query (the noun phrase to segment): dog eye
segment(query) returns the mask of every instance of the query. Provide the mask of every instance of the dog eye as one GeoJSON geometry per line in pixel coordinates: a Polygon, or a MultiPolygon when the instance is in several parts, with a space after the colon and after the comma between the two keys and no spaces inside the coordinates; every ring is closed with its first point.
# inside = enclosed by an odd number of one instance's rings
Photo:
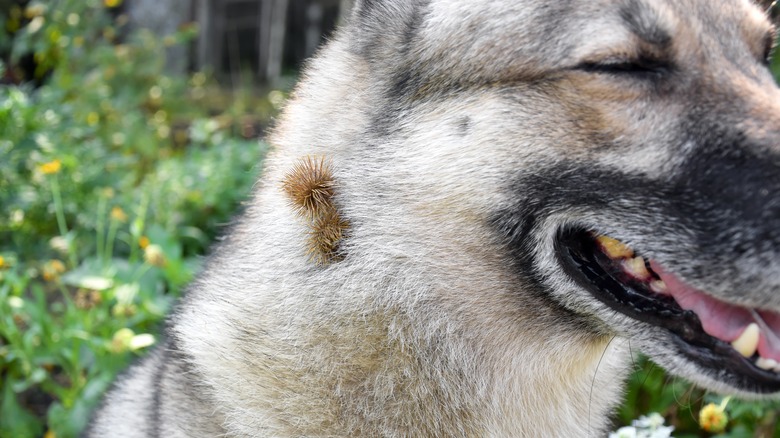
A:
{"type": "Polygon", "coordinates": [[[634,60],[625,60],[586,62],[579,65],[577,69],[588,72],[618,75],[647,76],[661,76],[669,71],[668,65],[660,61],[649,59],[636,59],[634,60]]]}

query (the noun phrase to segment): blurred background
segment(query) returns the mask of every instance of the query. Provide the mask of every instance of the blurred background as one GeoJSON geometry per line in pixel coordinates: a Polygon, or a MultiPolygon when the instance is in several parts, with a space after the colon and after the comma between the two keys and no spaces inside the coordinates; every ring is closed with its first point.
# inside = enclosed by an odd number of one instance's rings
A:
{"type": "MultiPolygon", "coordinates": [[[[209,244],[223,232],[257,178],[268,146],[262,137],[285,100],[303,63],[347,16],[351,0],[0,0],[0,437],[76,437],[116,373],[155,344],[165,314],[199,268],[209,244]]],[[[647,360],[637,359],[626,402],[615,419],[615,429],[643,415],[659,412],[679,437],[779,437],[778,404],[740,402],[708,394],[669,377],[647,360]]],[[[780,78],[780,62],[776,58],[772,67],[780,78]]]]}

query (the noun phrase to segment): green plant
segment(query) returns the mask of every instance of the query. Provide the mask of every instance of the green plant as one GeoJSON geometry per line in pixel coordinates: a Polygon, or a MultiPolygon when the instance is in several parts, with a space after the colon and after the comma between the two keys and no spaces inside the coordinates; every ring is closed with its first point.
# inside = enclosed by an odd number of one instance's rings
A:
{"type": "Polygon", "coordinates": [[[7,53],[10,64],[0,64],[0,71],[19,71],[18,61],[31,56],[37,63],[29,82],[0,88],[0,213],[0,437],[77,437],[95,404],[119,370],[154,343],[161,319],[199,267],[199,256],[246,196],[257,175],[267,144],[241,136],[234,127],[254,112],[272,113],[273,105],[266,100],[247,100],[240,109],[225,106],[216,112],[208,102],[215,87],[204,72],[189,77],[168,75],[164,68],[164,47],[188,40],[194,33],[193,26],[161,39],[145,31],[129,32],[123,28],[123,16],[112,20],[105,5],[95,0],[35,2],[1,17],[6,25],[0,32],[0,54],[7,53]]]}

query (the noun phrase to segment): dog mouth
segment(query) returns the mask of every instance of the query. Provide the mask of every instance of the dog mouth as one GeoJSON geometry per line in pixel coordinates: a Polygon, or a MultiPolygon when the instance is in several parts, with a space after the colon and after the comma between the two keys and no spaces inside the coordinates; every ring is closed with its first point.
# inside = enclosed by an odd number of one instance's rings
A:
{"type": "Polygon", "coordinates": [[[720,381],[754,393],[770,393],[780,391],[780,313],[760,309],[743,307],[722,301],[688,285],[654,260],[646,258],[618,240],[583,230],[561,230],[556,243],[558,257],[566,273],[602,303],[626,316],[669,332],[677,350],[689,360],[706,369],[720,381]]]}

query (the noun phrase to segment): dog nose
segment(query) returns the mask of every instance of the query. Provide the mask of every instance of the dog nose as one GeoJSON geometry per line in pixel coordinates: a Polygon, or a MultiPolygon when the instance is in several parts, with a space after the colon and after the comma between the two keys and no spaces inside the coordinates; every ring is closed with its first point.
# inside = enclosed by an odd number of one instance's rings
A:
{"type": "Polygon", "coordinates": [[[694,152],[680,169],[678,187],[699,199],[690,201],[700,205],[700,214],[713,219],[720,224],[733,229],[734,234],[745,234],[752,235],[756,242],[769,240],[773,242],[780,242],[780,173],[780,154],[774,153],[768,148],[752,145],[746,140],[738,140],[712,147],[702,146],[698,153],[694,152]]]}
{"type": "Polygon", "coordinates": [[[718,262],[722,267],[731,266],[735,275],[728,280],[737,282],[752,276],[755,286],[780,287],[780,281],[775,274],[780,273],[780,154],[739,134],[727,141],[728,136],[724,136],[709,145],[704,144],[692,152],[678,170],[674,189],[679,196],[675,202],[679,212],[685,218],[703,253],[712,255],[709,263],[718,262]],[[762,280],[755,279],[755,267],[763,266],[762,280]]]}

